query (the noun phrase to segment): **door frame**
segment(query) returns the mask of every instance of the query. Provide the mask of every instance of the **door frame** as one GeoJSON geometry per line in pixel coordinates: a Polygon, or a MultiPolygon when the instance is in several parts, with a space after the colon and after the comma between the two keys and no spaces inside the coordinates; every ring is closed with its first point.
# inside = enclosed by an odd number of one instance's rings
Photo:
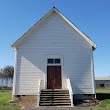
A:
{"type": "Polygon", "coordinates": [[[61,86],[62,84],[61,90],[63,87],[63,76],[62,78],[63,74],[63,55],[48,55],[45,59],[45,89],[47,89],[47,66],[61,66],[61,86]],[[49,59],[60,59],[60,64],[48,64],[47,61],[49,59]]]}

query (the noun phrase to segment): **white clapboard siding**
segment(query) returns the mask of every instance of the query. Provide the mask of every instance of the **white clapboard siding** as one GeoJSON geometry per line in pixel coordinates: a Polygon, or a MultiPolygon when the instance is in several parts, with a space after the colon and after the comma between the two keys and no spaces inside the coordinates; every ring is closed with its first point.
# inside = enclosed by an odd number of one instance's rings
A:
{"type": "Polygon", "coordinates": [[[62,83],[63,89],[66,89],[66,79],[68,78],[70,79],[74,95],[75,94],[94,94],[94,90],[92,75],[93,77],[92,64],[92,59],[91,61],[92,54],[91,47],[82,39],[80,35],[73,30],[68,24],[59,17],[56,13],[53,13],[48,17],[35,29],[29,35],[28,33],[28,37],[17,49],[17,67],[16,74],[15,95],[37,95],[37,92],[39,79],[43,80],[44,84],[41,88],[46,88],[46,68],[47,64],[46,59],[48,55],[59,55],[63,56],[62,75],[62,83]]]}

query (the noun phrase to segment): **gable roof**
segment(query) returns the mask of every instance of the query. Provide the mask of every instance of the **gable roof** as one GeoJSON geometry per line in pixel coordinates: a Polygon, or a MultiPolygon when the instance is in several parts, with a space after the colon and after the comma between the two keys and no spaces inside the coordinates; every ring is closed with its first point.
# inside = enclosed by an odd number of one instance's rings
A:
{"type": "Polygon", "coordinates": [[[97,46],[96,45],[91,39],[82,32],[71,22],[61,13],[54,7],[43,17],[32,27],[22,36],[11,46],[14,48],[15,48],[21,44],[23,43],[21,42],[24,42],[28,36],[27,36],[31,31],[32,33],[32,29],[33,30],[43,21],[52,13],[55,12],[66,22],[78,33],[80,34],[78,35],[81,35],[84,40],[89,44],[90,44],[90,46],[94,49],[92,50],[96,49],[97,46]]]}

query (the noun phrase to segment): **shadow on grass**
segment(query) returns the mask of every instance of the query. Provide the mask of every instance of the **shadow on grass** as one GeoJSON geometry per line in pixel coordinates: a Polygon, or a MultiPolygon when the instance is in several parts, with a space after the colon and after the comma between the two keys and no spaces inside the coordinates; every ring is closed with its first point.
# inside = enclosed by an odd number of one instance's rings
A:
{"type": "Polygon", "coordinates": [[[97,93],[96,96],[98,100],[101,100],[110,99],[110,93],[97,93]]]}

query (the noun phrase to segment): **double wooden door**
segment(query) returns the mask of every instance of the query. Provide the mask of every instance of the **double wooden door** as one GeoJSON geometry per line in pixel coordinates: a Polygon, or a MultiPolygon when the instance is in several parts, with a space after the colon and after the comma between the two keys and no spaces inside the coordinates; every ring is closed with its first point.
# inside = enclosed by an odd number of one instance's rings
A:
{"type": "Polygon", "coordinates": [[[47,89],[61,89],[62,88],[62,84],[61,73],[61,66],[47,66],[47,89]]]}

